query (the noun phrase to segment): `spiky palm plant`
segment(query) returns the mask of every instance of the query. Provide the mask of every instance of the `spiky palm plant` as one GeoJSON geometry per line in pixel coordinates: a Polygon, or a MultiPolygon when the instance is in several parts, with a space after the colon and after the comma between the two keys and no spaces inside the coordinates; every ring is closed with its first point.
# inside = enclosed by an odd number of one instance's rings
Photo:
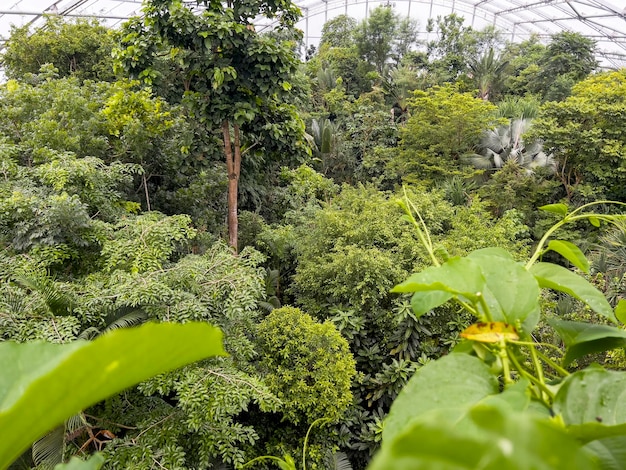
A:
{"type": "Polygon", "coordinates": [[[527,173],[531,173],[538,168],[548,168],[556,171],[556,162],[552,154],[548,155],[543,150],[543,145],[541,141],[525,142],[523,136],[530,128],[532,120],[528,118],[510,120],[508,124],[489,130],[484,133],[479,146],[479,153],[468,156],[470,161],[477,169],[494,170],[502,168],[505,163],[511,160],[521,167],[526,169],[527,173]]]}
{"type": "Polygon", "coordinates": [[[469,67],[471,72],[471,76],[478,91],[478,97],[484,100],[488,100],[501,88],[503,81],[505,72],[508,65],[508,61],[503,60],[495,54],[494,49],[490,48],[485,54],[477,58],[469,63],[469,67]]]}

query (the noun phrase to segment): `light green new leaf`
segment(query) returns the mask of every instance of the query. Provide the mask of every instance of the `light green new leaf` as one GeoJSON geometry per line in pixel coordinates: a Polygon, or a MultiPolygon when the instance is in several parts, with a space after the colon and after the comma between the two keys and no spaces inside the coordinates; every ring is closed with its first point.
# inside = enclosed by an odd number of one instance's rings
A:
{"type": "Polygon", "coordinates": [[[551,424],[548,420],[525,413],[507,412],[504,408],[477,405],[459,422],[450,422],[440,416],[432,416],[432,419],[415,421],[381,447],[381,451],[376,455],[368,470],[397,470],[401,469],[422,470],[528,470],[547,470],[562,469],[590,470],[598,468],[588,455],[582,451],[580,444],[561,429],[551,424]]]}
{"type": "Polygon", "coordinates": [[[599,367],[591,367],[575,372],[564,380],[555,397],[553,407],[554,412],[561,415],[569,433],[581,441],[586,442],[602,438],[619,435],[626,435],[626,372],[608,371],[599,367]]]}
{"type": "Polygon", "coordinates": [[[599,227],[601,226],[601,222],[600,221],[597,217],[591,216],[589,216],[588,219],[592,226],[600,228],[599,227]]]}
{"type": "Polygon", "coordinates": [[[204,323],[164,324],[147,324],[137,328],[115,330],[91,342],[79,341],[67,344],[55,344],[39,342],[19,344],[11,342],[0,343],[0,362],[2,369],[0,376],[0,468],[5,468],[33,442],[72,415],[105,398],[153,376],[209,356],[224,355],[221,330],[204,323]]]}
{"type": "Polygon", "coordinates": [[[602,293],[582,277],[563,267],[550,263],[535,263],[530,270],[535,277],[542,288],[547,288],[566,293],[586,303],[591,309],[616,323],[618,323],[612,308],[602,293]]]}
{"type": "Polygon", "coordinates": [[[383,446],[404,430],[412,420],[419,419],[421,415],[436,410],[458,410],[461,415],[470,407],[489,395],[497,393],[499,389],[496,377],[489,372],[489,367],[478,358],[464,354],[450,354],[427,364],[418,370],[405,386],[391,406],[390,412],[385,419],[383,431],[383,446]]]}
{"type": "Polygon", "coordinates": [[[487,248],[472,252],[467,257],[478,264],[486,282],[486,288],[482,293],[491,312],[491,321],[500,321],[514,325],[519,321],[523,326],[524,330],[528,332],[532,331],[539,320],[540,314],[539,298],[540,292],[539,286],[534,276],[525,269],[522,264],[516,262],[506,250],[499,248],[487,248]]]}
{"type": "Polygon", "coordinates": [[[626,331],[611,326],[588,323],[569,321],[565,321],[552,318],[547,321],[557,332],[565,344],[567,349],[563,362],[564,366],[568,365],[574,360],[588,354],[626,347],[626,331]]]}
{"type": "Polygon", "coordinates": [[[548,212],[554,213],[560,215],[564,217],[566,216],[568,212],[568,208],[565,204],[559,203],[555,204],[552,204],[546,205],[539,207],[539,209],[548,212]]]}
{"type": "Polygon", "coordinates": [[[404,293],[416,292],[411,302],[417,317],[444,303],[455,295],[460,295],[468,299],[475,298],[477,293],[485,290],[485,281],[479,266],[470,259],[454,257],[450,259],[440,266],[433,266],[413,275],[407,280],[393,288],[391,292],[404,293]]]}
{"type": "Polygon", "coordinates": [[[570,242],[562,240],[551,240],[548,244],[547,249],[558,253],[583,272],[588,273],[590,268],[589,262],[581,250],[574,244],[570,242]]]}

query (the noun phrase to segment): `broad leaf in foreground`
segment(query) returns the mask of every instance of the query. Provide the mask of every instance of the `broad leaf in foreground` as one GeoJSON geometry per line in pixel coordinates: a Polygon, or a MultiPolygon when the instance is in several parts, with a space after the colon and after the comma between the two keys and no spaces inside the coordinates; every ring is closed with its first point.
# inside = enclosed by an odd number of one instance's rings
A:
{"type": "Polygon", "coordinates": [[[594,461],[582,449],[578,442],[548,420],[525,413],[518,413],[498,407],[485,406],[481,404],[473,407],[460,422],[450,422],[437,416],[412,422],[383,446],[367,470],[397,470],[402,469],[421,470],[474,470],[479,468],[483,470],[552,470],[556,469],[589,470],[598,468],[594,461]]]}
{"type": "Polygon", "coordinates": [[[561,320],[552,318],[547,321],[556,331],[563,341],[567,349],[563,361],[564,366],[568,365],[574,360],[588,354],[626,347],[626,331],[612,326],[561,320]]]}
{"type": "Polygon", "coordinates": [[[496,377],[489,372],[489,367],[476,357],[463,354],[450,354],[427,364],[418,370],[405,386],[392,405],[383,429],[383,446],[391,440],[407,426],[411,420],[418,418],[423,414],[435,410],[459,410],[460,414],[470,407],[489,395],[498,393],[499,389],[496,377]]]}
{"type": "Polygon", "coordinates": [[[578,246],[570,242],[563,240],[551,240],[548,244],[547,249],[557,252],[566,259],[573,265],[588,274],[590,267],[588,260],[578,246]]]}
{"type": "Polygon", "coordinates": [[[210,356],[224,355],[221,330],[204,323],[163,324],[147,324],[137,328],[116,330],[100,337],[94,341],[78,341],[66,344],[55,344],[40,342],[19,344],[11,342],[0,343],[0,362],[3,368],[0,378],[0,468],[6,467],[37,439],[75,413],[107,397],[153,376],[210,356]]]}
{"type": "Polygon", "coordinates": [[[598,367],[590,367],[572,374],[564,380],[555,397],[553,407],[554,412],[561,415],[569,433],[584,442],[611,436],[626,435],[626,372],[608,371],[598,367]]]}
{"type": "Polygon", "coordinates": [[[411,276],[407,280],[393,288],[391,292],[404,293],[416,292],[411,301],[412,306],[417,317],[419,317],[430,310],[443,304],[455,295],[459,295],[468,298],[473,297],[485,287],[484,280],[479,266],[471,260],[464,258],[452,258],[440,266],[433,266],[411,276]]]}
{"type": "Polygon", "coordinates": [[[538,300],[540,293],[539,285],[533,275],[526,270],[523,265],[515,261],[506,250],[499,248],[487,248],[472,252],[467,256],[479,265],[486,282],[486,288],[483,294],[491,312],[491,321],[500,321],[512,324],[522,323],[525,332],[531,332],[539,321],[540,313],[538,300]]]}
{"type": "Polygon", "coordinates": [[[618,323],[612,308],[602,293],[582,277],[563,267],[550,263],[542,263],[535,263],[530,270],[539,283],[540,287],[547,288],[566,293],[586,303],[591,309],[616,323],[618,323]]]}

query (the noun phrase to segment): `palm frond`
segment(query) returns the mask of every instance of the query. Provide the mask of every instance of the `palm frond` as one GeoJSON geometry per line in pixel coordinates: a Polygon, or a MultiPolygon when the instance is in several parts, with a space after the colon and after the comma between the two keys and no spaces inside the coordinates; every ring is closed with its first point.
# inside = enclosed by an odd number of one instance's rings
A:
{"type": "Polygon", "coordinates": [[[32,458],[36,466],[48,470],[48,469],[52,470],[57,464],[62,463],[65,443],[65,426],[59,426],[49,433],[40,439],[34,442],[32,446],[32,458]]]}
{"type": "Polygon", "coordinates": [[[78,334],[77,337],[78,340],[91,340],[93,339],[102,333],[101,330],[95,327],[89,327],[78,334]]]}
{"type": "Polygon", "coordinates": [[[326,468],[329,470],[352,470],[352,467],[347,455],[343,452],[335,452],[327,454],[326,463],[326,468]]]}
{"type": "Polygon", "coordinates": [[[22,288],[30,291],[39,295],[46,307],[52,315],[59,316],[69,315],[73,309],[73,299],[60,287],[59,283],[55,282],[47,273],[33,270],[33,271],[19,273],[13,276],[13,281],[22,288]]]}
{"type": "Polygon", "coordinates": [[[133,310],[115,319],[109,323],[103,331],[103,333],[117,329],[123,328],[127,328],[139,325],[147,320],[147,316],[146,312],[141,309],[133,309],[133,310]]]}

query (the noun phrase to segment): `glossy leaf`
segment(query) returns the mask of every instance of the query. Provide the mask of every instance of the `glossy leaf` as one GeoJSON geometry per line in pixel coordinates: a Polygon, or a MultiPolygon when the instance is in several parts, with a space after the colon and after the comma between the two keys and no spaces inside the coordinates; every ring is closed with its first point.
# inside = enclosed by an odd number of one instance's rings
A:
{"type": "Polygon", "coordinates": [[[164,324],[147,324],[137,328],[119,329],[104,335],[92,342],[81,341],[65,344],[55,344],[39,342],[19,344],[11,342],[0,343],[0,362],[3,366],[0,376],[0,468],[4,468],[20,455],[31,443],[75,413],[113,394],[158,374],[206,357],[225,354],[221,342],[222,335],[220,330],[205,323],[164,324]]]}
{"type": "Polygon", "coordinates": [[[442,265],[430,267],[419,273],[413,274],[409,279],[393,288],[391,292],[404,293],[417,292],[412,302],[416,316],[420,316],[432,309],[444,303],[456,294],[468,298],[473,298],[485,288],[484,278],[479,266],[471,260],[464,258],[452,258],[442,265]],[[427,295],[420,294],[425,291],[427,295]]]}
{"type": "Polygon", "coordinates": [[[551,424],[548,420],[525,413],[508,412],[501,408],[479,405],[472,408],[462,422],[451,422],[434,415],[432,419],[415,421],[387,442],[383,436],[383,447],[368,468],[372,470],[424,469],[431,470],[458,470],[462,469],[501,470],[545,470],[564,469],[589,470],[598,468],[576,441],[561,429],[551,424]]]}
{"type": "Polygon", "coordinates": [[[588,219],[591,224],[592,225],[599,228],[601,225],[600,219],[597,219],[599,218],[593,216],[589,216],[588,219]]]}
{"type": "Polygon", "coordinates": [[[552,204],[546,205],[539,207],[539,209],[548,212],[554,213],[560,215],[564,217],[566,216],[568,212],[568,208],[565,204],[559,203],[555,204],[552,204]]]}
{"type": "Polygon", "coordinates": [[[618,437],[605,438],[588,443],[584,448],[594,454],[594,456],[597,460],[598,466],[600,470],[626,470],[626,436],[616,436],[618,437]]]}
{"type": "Polygon", "coordinates": [[[618,322],[612,308],[602,293],[582,277],[563,267],[550,263],[537,263],[531,267],[530,271],[535,277],[542,288],[547,288],[566,293],[586,303],[589,307],[597,313],[602,315],[614,322],[618,322]]]}
{"type": "Polygon", "coordinates": [[[491,320],[514,324],[521,323],[525,331],[529,332],[533,330],[539,320],[540,315],[539,298],[540,290],[536,279],[519,263],[514,260],[508,252],[500,248],[487,248],[472,252],[468,257],[478,264],[485,279],[487,288],[482,291],[485,300],[491,311],[491,320]]]}
{"type": "Polygon", "coordinates": [[[626,331],[612,326],[570,321],[565,321],[552,318],[548,320],[549,324],[554,328],[565,344],[567,349],[562,363],[566,366],[573,361],[585,355],[598,352],[606,351],[626,346],[626,331]]]}
{"type": "Polygon", "coordinates": [[[626,435],[626,372],[608,371],[597,366],[575,372],[564,380],[555,397],[553,407],[554,412],[561,415],[564,422],[568,428],[568,432],[583,442],[616,435],[626,435]]]}
{"type": "Polygon", "coordinates": [[[460,415],[464,413],[468,408],[487,396],[497,393],[499,389],[496,377],[491,374],[487,365],[475,357],[463,354],[450,354],[427,364],[418,370],[405,386],[392,405],[389,413],[385,420],[383,431],[383,442],[391,440],[405,428],[409,423],[424,414],[436,410],[449,410],[460,415]]]}
{"type": "Polygon", "coordinates": [[[566,259],[573,265],[588,274],[590,267],[588,260],[578,246],[570,242],[563,240],[551,240],[548,244],[547,249],[557,252],[566,259]]]}

